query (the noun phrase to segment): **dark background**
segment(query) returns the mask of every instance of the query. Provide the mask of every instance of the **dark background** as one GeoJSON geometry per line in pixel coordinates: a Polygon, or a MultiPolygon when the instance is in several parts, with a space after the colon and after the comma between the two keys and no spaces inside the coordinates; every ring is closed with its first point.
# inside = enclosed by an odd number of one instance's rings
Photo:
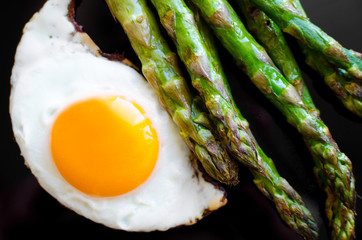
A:
{"type": "MultiPolygon", "coordinates": [[[[152,238],[165,239],[254,239],[274,239],[283,240],[302,239],[282,223],[271,202],[257,191],[247,170],[242,167],[240,171],[241,184],[228,190],[229,204],[208,216],[195,225],[173,229],[166,232],[140,233],[131,233],[110,229],[94,223],[65,208],[42,189],[26,167],[13,138],[8,110],[10,88],[9,81],[16,47],[21,37],[23,26],[37,10],[39,10],[46,0],[33,0],[31,1],[9,1],[3,10],[3,14],[11,13],[2,22],[2,37],[6,43],[2,45],[3,55],[1,89],[2,142],[1,146],[0,177],[0,239],[19,239],[23,235],[40,239],[56,239],[82,237],[108,239],[114,238],[123,239],[148,239],[152,238]]],[[[233,94],[242,113],[248,120],[255,136],[267,155],[273,159],[279,171],[301,195],[314,216],[320,228],[320,239],[324,240],[329,239],[329,232],[324,215],[325,193],[317,187],[312,170],[312,159],[299,134],[288,124],[283,116],[255,88],[236,67],[227,53],[220,46],[220,53],[225,62],[224,66],[229,78],[233,94]]],[[[362,147],[361,142],[362,120],[347,111],[324,84],[322,79],[305,65],[298,49],[294,44],[293,39],[288,38],[303,71],[304,77],[314,100],[321,113],[322,118],[329,128],[340,148],[353,162],[357,193],[362,193],[362,167],[361,161],[362,147]]],[[[362,52],[362,2],[357,0],[302,0],[303,5],[311,20],[347,48],[362,52]]],[[[103,0],[85,0],[79,9],[77,20],[105,53],[123,53],[137,64],[139,63],[117,23],[113,20],[103,0]]],[[[362,236],[362,199],[358,196],[356,227],[357,240],[362,236]]]]}

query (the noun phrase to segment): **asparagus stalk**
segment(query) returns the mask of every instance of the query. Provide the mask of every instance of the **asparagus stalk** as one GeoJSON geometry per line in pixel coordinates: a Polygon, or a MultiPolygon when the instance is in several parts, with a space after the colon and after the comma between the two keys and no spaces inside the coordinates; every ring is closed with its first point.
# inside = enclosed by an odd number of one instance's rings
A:
{"type": "MultiPolygon", "coordinates": [[[[250,0],[239,0],[238,2],[246,21],[247,26],[256,38],[265,48],[275,63],[281,70],[286,79],[294,85],[298,89],[303,101],[307,107],[319,117],[319,111],[315,106],[302,79],[301,72],[279,27],[263,12],[252,4],[250,0]]],[[[332,226],[332,239],[350,239],[354,232],[354,212],[346,207],[333,193],[329,187],[330,186],[324,184],[327,178],[321,171],[318,176],[322,188],[327,192],[326,210],[327,216],[330,226],[332,226]],[[340,219],[347,219],[343,221],[340,219]]],[[[328,68],[328,64],[322,57],[318,58],[319,54],[318,54],[306,47],[302,47],[304,51],[312,51],[309,54],[308,62],[328,76],[339,77],[340,75],[335,76],[335,73],[332,67],[328,68]]],[[[343,92],[344,86],[337,85],[343,92]]],[[[296,6],[300,6],[299,0],[296,0],[296,6]]],[[[332,79],[329,79],[330,84],[333,84],[332,79]]]]}
{"type": "Polygon", "coordinates": [[[237,174],[238,167],[237,162],[230,158],[226,150],[222,145],[217,136],[214,135],[208,115],[199,104],[202,101],[197,101],[197,97],[193,96],[188,88],[186,81],[182,76],[177,61],[177,55],[171,51],[161,33],[156,20],[147,5],[145,0],[106,0],[110,10],[121,24],[142,64],[142,71],[145,77],[156,91],[163,106],[180,129],[180,134],[187,144],[197,157],[208,174],[219,182],[231,185],[235,185],[238,181],[237,174]]]}
{"type": "Polygon", "coordinates": [[[198,90],[211,114],[220,135],[228,147],[228,150],[243,164],[249,168],[254,177],[254,182],[261,191],[274,202],[281,217],[290,227],[306,238],[313,239],[317,238],[317,227],[309,211],[306,207],[298,193],[290,186],[286,180],[279,175],[271,159],[267,157],[258,144],[250,131],[248,122],[240,113],[231,95],[230,89],[214,45],[213,38],[206,25],[196,13],[196,17],[193,13],[182,0],[151,0],[160,17],[161,22],[176,45],[180,58],[184,62],[191,77],[193,86],[198,90]]]}
{"type": "Polygon", "coordinates": [[[291,35],[310,48],[318,52],[327,58],[330,62],[343,69],[348,73],[351,78],[355,78],[357,81],[362,82],[362,59],[360,54],[345,48],[339,43],[311,22],[304,14],[304,13],[298,10],[301,6],[300,3],[292,4],[295,2],[288,0],[251,0],[256,6],[267,14],[270,18],[274,20],[279,27],[285,32],[291,35]]]}
{"type": "Polygon", "coordinates": [[[331,135],[328,128],[321,119],[308,109],[302,100],[297,91],[284,77],[274,65],[263,47],[259,45],[246,29],[230,5],[224,0],[192,0],[201,11],[203,16],[207,21],[223,44],[226,49],[233,55],[236,61],[259,89],[285,116],[290,124],[297,128],[304,138],[305,142],[311,153],[315,162],[314,172],[323,181],[322,185],[336,196],[348,211],[354,215],[355,203],[355,183],[352,171],[352,165],[349,159],[345,154],[341,152],[331,135]]]}

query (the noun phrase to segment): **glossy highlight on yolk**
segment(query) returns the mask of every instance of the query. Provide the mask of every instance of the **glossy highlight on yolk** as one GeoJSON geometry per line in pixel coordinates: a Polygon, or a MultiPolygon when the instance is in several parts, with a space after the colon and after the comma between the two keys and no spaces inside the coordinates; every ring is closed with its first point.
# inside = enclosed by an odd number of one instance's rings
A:
{"type": "Polygon", "coordinates": [[[150,120],[145,116],[145,112],[136,104],[119,97],[105,97],[101,98],[91,98],[72,105],[60,113],[54,123],[51,134],[51,153],[56,166],[65,180],[79,190],[87,194],[105,197],[117,196],[133,190],[146,181],[151,174],[157,162],[159,144],[156,132],[150,120]]]}

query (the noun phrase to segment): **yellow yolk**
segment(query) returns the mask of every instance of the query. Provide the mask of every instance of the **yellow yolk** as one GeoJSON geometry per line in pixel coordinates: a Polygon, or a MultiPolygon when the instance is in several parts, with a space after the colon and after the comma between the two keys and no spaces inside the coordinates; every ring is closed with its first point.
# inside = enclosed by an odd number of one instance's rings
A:
{"type": "Polygon", "coordinates": [[[94,98],[79,102],[65,109],[57,118],[54,123],[51,135],[51,152],[56,166],[65,180],[79,190],[87,194],[106,197],[115,196],[126,193],[134,189],[147,180],[154,168],[157,160],[159,147],[157,135],[150,120],[145,116],[145,112],[136,104],[119,97],[107,97],[103,98],[94,98]]]}

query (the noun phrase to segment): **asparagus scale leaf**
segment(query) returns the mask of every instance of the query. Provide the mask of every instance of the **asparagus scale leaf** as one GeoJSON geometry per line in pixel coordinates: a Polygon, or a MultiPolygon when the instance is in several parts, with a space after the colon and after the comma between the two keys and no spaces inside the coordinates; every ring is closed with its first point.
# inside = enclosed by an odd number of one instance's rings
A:
{"type": "Polygon", "coordinates": [[[166,110],[180,129],[180,134],[183,138],[188,146],[198,158],[206,172],[213,178],[218,181],[230,185],[235,185],[238,181],[238,165],[229,155],[224,147],[212,130],[212,124],[198,97],[191,95],[190,91],[185,80],[181,74],[177,61],[177,55],[171,51],[161,33],[157,21],[148,7],[145,0],[106,0],[110,10],[120,23],[127,35],[135,52],[141,61],[143,74],[158,94],[161,103],[166,110]]]}
{"type": "Polygon", "coordinates": [[[315,239],[317,235],[317,227],[312,216],[299,195],[277,171],[271,159],[267,157],[258,144],[250,131],[248,122],[240,113],[231,95],[230,88],[224,73],[214,44],[213,37],[205,23],[199,16],[197,12],[194,14],[182,0],[151,0],[158,13],[162,24],[174,42],[181,60],[183,61],[191,77],[193,86],[197,89],[211,114],[220,135],[228,147],[228,150],[243,164],[249,168],[254,177],[254,182],[263,194],[270,198],[274,203],[282,219],[292,228],[305,237],[311,239],[315,239]]]}
{"type": "Polygon", "coordinates": [[[292,84],[286,80],[279,70],[274,65],[264,48],[260,46],[247,30],[230,5],[225,0],[192,0],[201,11],[204,18],[210,25],[224,46],[234,57],[236,61],[246,73],[252,81],[259,89],[285,116],[288,122],[295,127],[303,135],[305,142],[311,153],[315,161],[315,172],[317,176],[326,176],[318,178],[324,181],[322,186],[334,194],[351,214],[353,217],[355,206],[355,188],[351,162],[347,156],[341,152],[331,135],[328,128],[318,116],[306,106],[298,92],[292,84]]]}
{"type": "MultiPolygon", "coordinates": [[[[264,46],[276,65],[282,72],[286,79],[294,85],[298,89],[303,101],[310,111],[313,111],[315,115],[319,117],[319,111],[315,106],[302,79],[301,72],[295,60],[280,28],[262,11],[252,4],[250,0],[237,0],[242,11],[246,21],[247,27],[259,42],[264,46]]],[[[320,184],[327,194],[326,209],[327,217],[332,228],[332,239],[350,239],[354,233],[354,211],[345,206],[341,200],[337,197],[326,183],[328,177],[323,172],[318,170],[317,174],[320,184]]],[[[314,66],[327,74],[327,76],[333,76],[337,73],[332,69],[328,68],[328,62],[318,54],[303,45],[302,47],[303,51],[310,51],[308,55],[308,61],[313,63],[314,66]]],[[[298,0],[296,0],[296,6],[301,6],[298,0]]]]}

